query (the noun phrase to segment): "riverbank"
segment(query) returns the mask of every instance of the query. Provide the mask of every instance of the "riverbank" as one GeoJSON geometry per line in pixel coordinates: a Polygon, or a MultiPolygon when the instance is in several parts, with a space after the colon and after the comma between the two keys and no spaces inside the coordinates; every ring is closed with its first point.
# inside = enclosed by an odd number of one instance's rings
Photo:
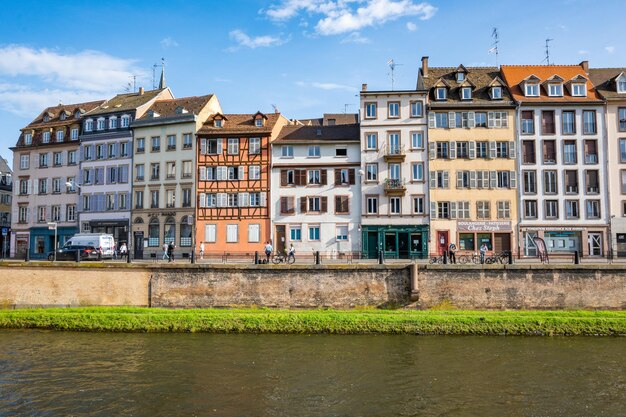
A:
{"type": "Polygon", "coordinates": [[[174,332],[308,334],[405,334],[428,335],[541,335],[550,336],[565,335],[626,336],[626,311],[479,311],[457,310],[283,310],[261,309],[200,309],[182,310],[116,307],[0,310],[0,329],[20,329],[31,328],[70,331],[109,332],[174,332]]]}

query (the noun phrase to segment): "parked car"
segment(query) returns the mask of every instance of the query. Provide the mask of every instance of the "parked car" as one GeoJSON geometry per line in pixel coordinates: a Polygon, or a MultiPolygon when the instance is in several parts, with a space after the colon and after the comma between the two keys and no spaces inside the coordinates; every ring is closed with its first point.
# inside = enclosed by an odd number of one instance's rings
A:
{"type": "MultiPolygon", "coordinates": [[[[75,245],[69,245],[58,249],[56,253],[56,260],[68,260],[72,261],[76,260],[76,256],[77,251],[80,251],[80,260],[97,260],[101,259],[101,255],[97,249],[93,246],[75,245]]],[[[48,255],[48,261],[54,261],[55,252],[50,252],[48,255]]]]}

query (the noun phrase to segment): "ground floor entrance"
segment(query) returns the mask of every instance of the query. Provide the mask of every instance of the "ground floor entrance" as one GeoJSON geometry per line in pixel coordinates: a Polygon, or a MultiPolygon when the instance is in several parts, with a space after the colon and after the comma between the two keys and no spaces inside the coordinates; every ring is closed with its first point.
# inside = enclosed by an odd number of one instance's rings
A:
{"type": "Polygon", "coordinates": [[[424,225],[408,226],[362,226],[362,257],[370,259],[376,259],[381,250],[387,259],[423,259],[427,257],[428,251],[428,226],[424,225]]]}
{"type": "Polygon", "coordinates": [[[29,253],[31,259],[47,259],[48,253],[54,251],[55,245],[55,238],[57,248],[62,246],[73,236],[78,233],[77,227],[58,227],[57,229],[56,238],[54,230],[50,230],[47,228],[30,228],[30,236],[29,253]]]}
{"type": "Polygon", "coordinates": [[[607,231],[603,228],[589,227],[521,227],[520,228],[524,256],[534,257],[539,255],[534,239],[541,238],[545,243],[547,254],[573,254],[577,251],[581,256],[600,257],[605,256],[606,250],[606,235],[607,231]]]}

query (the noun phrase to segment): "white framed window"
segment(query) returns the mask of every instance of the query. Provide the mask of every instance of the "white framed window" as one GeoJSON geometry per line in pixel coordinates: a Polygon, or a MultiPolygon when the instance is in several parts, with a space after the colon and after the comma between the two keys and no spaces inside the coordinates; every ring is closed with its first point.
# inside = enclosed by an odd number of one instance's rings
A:
{"type": "Polygon", "coordinates": [[[106,125],[106,121],[105,118],[98,118],[97,120],[97,124],[96,126],[97,130],[104,130],[106,125]]]}
{"type": "Polygon", "coordinates": [[[497,201],[497,218],[500,219],[509,219],[510,217],[510,201],[497,201]]]}
{"type": "Polygon", "coordinates": [[[400,116],[400,103],[398,102],[389,102],[388,105],[388,117],[391,118],[399,118],[400,116]]]}
{"type": "Polygon", "coordinates": [[[461,96],[462,100],[468,100],[472,99],[472,92],[471,87],[463,87],[461,90],[462,94],[461,96]]]}
{"type": "Polygon", "coordinates": [[[424,166],[422,162],[413,162],[411,166],[412,178],[413,181],[424,181],[424,166]]]}
{"type": "Polygon", "coordinates": [[[318,145],[310,145],[308,148],[308,157],[320,157],[321,153],[320,152],[320,146],[318,145]]]}
{"type": "Polygon", "coordinates": [[[122,128],[126,128],[129,127],[130,123],[130,116],[128,115],[123,115],[121,118],[121,126],[122,128]]]}
{"type": "Polygon", "coordinates": [[[389,213],[392,214],[400,214],[401,212],[401,198],[399,197],[390,197],[389,200],[389,213]]]}
{"type": "Polygon", "coordinates": [[[290,234],[290,240],[293,241],[301,241],[302,239],[302,230],[301,225],[291,225],[289,226],[290,234]]]}
{"type": "Polygon", "coordinates": [[[308,226],[309,234],[309,241],[319,241],[320,239],[320,226],[318,225],[310,225],[308,226]]]}
{"type": "Polygon", "coordinates": [[[336,240],[339,241],[348,241],[349,239],[349,229],[347,224],[337,224],[336,227],[336,240]]]}
{"type": "Polygon", "coordinates": [[[216,242],[216,224],[206,224],[205,227],[205,236],[204,241],[212,243],[212,242],[216,242]]]}
{"type": "Polygon", "coordinates": [[[260,178],[261,167],[258,165],[252,165],[254,166],[249,166],[248,171],[248,179],[251,180],[259,180],[260,178]]]}
{"type": "Polygon", "coordinates": [[[378,181],[378,164],[374,163],[368,163],[370,164],[366,164],[366,181],[378,181]]]}
{"type": "Polygon", "coordinates": [[[413,196],[412,201],[412,208],[413,214],[417,214],[422,215],[425,213],[425,205],[424,196],[413,196]]]}
{"type": "Polygon", "coordinates": [[[116,129],[117,127],[118,122],[117,117],[113,116],[109,118],[109,129],[116,129]]]}
{"type": "Polygon", "coordinates": [[[93,131],[93,121],[92,119],[88,119],[85,121],[84,128],[86,132],[90,132],[93,131]]]}
{"type": "Polygon", "coordinates": [[[259,117],[255,119],[255,126],[258,127],[263,127],[263,119],[259,117]]]}
{"type": "Polygon", "coordinates": [[[64,140],[64,130],[58,130],[56,133],[56,142],[63,142],[64,140]]]}
{"type": "Polygon", "coordinates": [[[25,155],[20,155],[20,169],[24,170],[29,168],[29,155],[27,154],[25,155]]]}
{"type": "Polygon", "coordinates": [[[76,205],[74,204],[68,204],[66,207],[66,221],[71,222],[76,221],[76,205]]]}
{"type": "MultiPolygon", "coordinates": [[[[260,224],[249,224],[248,227],[248,242],[260,242],[260,224]]],[[[259,120],[261,119],[256,119],[259,120]]]]}
{"type": "Polygon", "coordinates": [[[378,214],[378,196],[369,196],[366,198],[367,208],[367,214],[378,214]]]}
{"type": "Polygon", "coordinates": [[[286,158],[293,158],[294,153],[293,152],[293,146],[289,145],[282,145],[281,148],[281,157],[286,158]]]}
{"type": "Polygon", "coordinates": [[[226,228],[227,230],[227,237],[226,242],[229,243],[234,243],[238,242],[238,225],[236,224],[227,224],[226,228]]]}
{"type": "Polygon", "coordinates": [[[447,89],[444,87],[439,87],[435,89],[436,96],[436,100],[446,100],[447,96],[447,89]]]}
{"type": "Polygon", "coordinates": [[[27,145],[31,145],[32,143],[32,134],[30,133],[25,133],[24,136],[24,144],[27,145]]]}
{"type": "Polygon", "coordinates": [[[214,127],[219,128],[223,127],[222,126],[222,122],[223,123],[222,119],[215,119],[214,122],[214,127]]]}
{"type": "Polygon", "coordinates": [[[497,99],[501,99],[502,97],[502,87],[498,86],[495,86],[491,88],[491,98],[495,100],[497,99]]]}
{"type": "Polygon", "coordinates": [[[193,137],[191,133],[184,133],[183,136],[183,149],[191,149],[193,145],[193,137]]]}
{"type": "Polygon", "coordinates": [[[549,84],[549,96],[561,96],[563,95],[562,84],[549,84]]]}
{"type": "Polygon", "coordinates": [[[79,135],[79,129],[77,128],[72,128],[71,131],[70,139],[73,140],[77,140],[79,135]]]}
{"type": "Polygon", "coordinates": [[[378,137],[377,133],[367,133],[366,136],[366,149],[369,150],[377,150],[378,148],[378,137]]]}
{"type": "Polygon", "coordinates": [[[62,152],[54,152],[53,155],[53,165],[56,166],[61,166],[62,164],[62,152]]]}
{"type": "Polygon", "coordinates": [[[369,119],[373,119],[377,117],[377,103],[371,102],[369,103],[365,103],[365,118],[369,119]]]}
{"type": "Polygon", "coordinates": [[[411,117],[422,117],[423,115],[423,102],[421,101],[413,101],[410,103],[410,107],[411,117]]]}
{"type": "Polygon", "coordinates": [[[261,139],[259,138],[250,138],[249,141],[249,154],[260,154],[261,152],[261,139]]]}
{"type": "Polygon", "coordinates": [[[167,138],[167,150],[175,150],[176,148],[176,139],[177,139],[176,135],[168,135],[167,138]]]}
{"type": "Polygon", "coordinates": [[[419,132],[411,132],[411,148],[414,149],[424,149],[424,136],[422,131],[417,131],[419,132]]]}
{"type": "Polygon", "coordinates": [[[586,96],[586,91],[585,84],[579,83],[574,83],[576,84],[572,84],[572,96],[574,96],[581,97],[586,96]]]}
{"type": "Polygon", "coordinates": [[[51,135],[49,131],[44,131],[42,137],[42,142],[45,143],[49,143],[50,141],[50,135],[51,135]]]}
{"type": "Polygon", "coordinates": [[[461,71],[458,71],[456,74],[456,81],[459,83],[463,82],[465,79],[465,73],[461,71]]]}
{"type": "Polygon", "coordinates": [[[228,138],[227,147],[227,153],[230,155],[235,155],[239,154],[239,138],[228,138]]]}
{"type": "Polygon", "coordinates": [[[151,148],[152,152],[156,152],[160,151],[160,137],[158,136],[154,136],[156,137],[151,137],[151,148]]]}
{"type": "Polygon", "coordinates": [[[539,85],[537,84],[525,84],[525,96],[530,97],[538,97],[539,95],[539,85]]]}

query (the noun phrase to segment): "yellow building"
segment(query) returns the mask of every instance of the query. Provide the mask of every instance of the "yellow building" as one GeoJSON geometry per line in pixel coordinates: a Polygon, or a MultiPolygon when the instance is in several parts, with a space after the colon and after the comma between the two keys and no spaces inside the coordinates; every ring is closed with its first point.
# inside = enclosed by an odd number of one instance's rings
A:
{"type": "Polygon", "coordinates": [[[428,88],[428,156],[431,240],[429,246],[430,254],[440,254],[454,243],[461,254],[477,252],[484,242],[490,252],[509,250],[515,251],[517,217],[517,175],[516,171],[517,149],[515,138],[515,104],[497,68],[467,68],[462,65],[456,68],[428,68],[428,58],[424,57],[418,78],[418,88],[428,88]]]}

